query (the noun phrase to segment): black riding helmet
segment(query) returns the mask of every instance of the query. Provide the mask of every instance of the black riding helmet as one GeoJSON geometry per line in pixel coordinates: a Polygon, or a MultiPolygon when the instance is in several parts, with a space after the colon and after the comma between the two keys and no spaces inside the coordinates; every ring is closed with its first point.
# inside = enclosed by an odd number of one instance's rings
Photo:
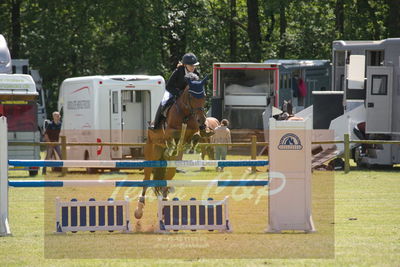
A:
{"type": "Polygon", "coordinates": [[[199,63],[196,56],[192,53],[186,53],[182,58],[182,63],[186,65],[199,65],[199,63]]]}

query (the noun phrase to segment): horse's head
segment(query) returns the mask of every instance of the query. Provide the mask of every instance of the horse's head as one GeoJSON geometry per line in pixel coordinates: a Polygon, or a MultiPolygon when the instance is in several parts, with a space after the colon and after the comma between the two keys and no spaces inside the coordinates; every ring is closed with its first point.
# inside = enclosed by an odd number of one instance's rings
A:
{"type": "Polygon", "coordinates": [[[186,98],[187,103],[186,103],[191,115],[195,117],[200,129],[203,130],[205,126],[206,117],[204,112],[205,96],[206,96],[204,86],[208,79],[208,75],[202,80],[192,80],[187,77],[188,87],[186,90],[186,98]]]}
{"type": "Polygon", "coordinates": [[[284,102],[282,106],[282,111],[288,113],[289,115],[293,115],[293,106],[291,100],[286,101],[285,99],[284,102]]]}
{"type": "Polygon", "coordinates": [[[293,117],[293,106],[290,99],[289,101],[284,100],[284,104],[283,102],[281,109],[282,107],[282,113],[278,115],[276,115],[273,117],[277,120],[287,120],[291,117],[293,117]]]}

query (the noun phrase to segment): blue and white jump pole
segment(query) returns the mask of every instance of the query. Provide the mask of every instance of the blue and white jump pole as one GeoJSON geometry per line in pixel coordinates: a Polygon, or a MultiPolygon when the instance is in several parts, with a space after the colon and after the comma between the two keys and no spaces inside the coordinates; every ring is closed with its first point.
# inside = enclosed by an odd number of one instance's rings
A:
{"type": "Polygon", "coordinates": [[[21,180],[23,181],[10,180],[8,184],[11,187],[86,187],[93,187],[97,186],[106,187],[178,187],[223,187],[266,186],[268,185],[268,180],[263,180],[259,179],[257,180],[148,180],[144,181],[140,180],[21,180]]]}
{"type": "Polygon", "coordinates": [[[254,166],[259,167],[266,166],[270,163],[266,160],[191,160],[169,161],[156,161],[134,160],[119,161],[117,160],[84,160],[86,161],[78,160],[53,160],[49,161],[43,160],[8,160],[8,165],[16,167],[59,167],[78,168],[82,167],[87,168],[120,168],[118,169],[128,168],[163,167],[161,168],[184,167],[249,167],[254,166]]]}

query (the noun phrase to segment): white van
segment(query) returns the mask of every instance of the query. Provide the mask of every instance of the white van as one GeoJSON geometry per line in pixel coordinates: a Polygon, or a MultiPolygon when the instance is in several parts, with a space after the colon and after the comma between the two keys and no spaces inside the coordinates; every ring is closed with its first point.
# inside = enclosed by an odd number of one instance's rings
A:
{"type": "MultiPolygon", "coordinates": [[[[34,160],[40,159],[40,150],[39,146],[28,146],[12,145],[16,142],[39,142],[40,138],[40,133],[38,129],[37,118],[37,108],[36,99],[38,95],[36,88],[35,83],[30,75],[20,74],[0,74],[0,114],[7,117],[8,129],[8,140],[9,144],[8,149],[8,155],[9,159],[25,159],[34,160]]],[[[29,167],[29,173],[31,177],[38,173],[38,167],[29,167]]]]}
{"type": "MultiPolygon", "coordinates": [[[[143,143],[145,140],[148,124],[154,116],[164,93],[165,82],[162,76],[133,75],[114,75],[112,76],[90,76],[65,79],[60,88],[59,95],[58,108],[62,115],[62,135],[67,136],[67,142],[88,142],[143,143]]],[[[113,159],[136,158],[142,155],[142,146],[70,146],[67,150],[67,159],[82,160],[108,160],[113,159]]]]}

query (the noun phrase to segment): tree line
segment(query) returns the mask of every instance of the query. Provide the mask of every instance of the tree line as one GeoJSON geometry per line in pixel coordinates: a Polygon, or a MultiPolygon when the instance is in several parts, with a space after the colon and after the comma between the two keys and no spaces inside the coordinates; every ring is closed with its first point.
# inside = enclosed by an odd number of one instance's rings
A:
{"type": "Polygon", "coordinates": [[[41,0],[2,0],[0,4],[0,33],[4,35],[8,43],[12,58],[28,58],[32,68],[40,70],[47,93],[49,111],[56,110],[59,85],[65,78],[85,75],[136,74],[162,75],[167,79],[184,53],[190,51],[197,55],[201,64],[199,68],[202,73],[212,73],[212,62],[262,62],[268,59],[331,59],[331,45],[333,40],[377,40],[392,37],[400,37],[400,6],[397,0],[201,0],[59,0],[55,1],[41,0]]]}

